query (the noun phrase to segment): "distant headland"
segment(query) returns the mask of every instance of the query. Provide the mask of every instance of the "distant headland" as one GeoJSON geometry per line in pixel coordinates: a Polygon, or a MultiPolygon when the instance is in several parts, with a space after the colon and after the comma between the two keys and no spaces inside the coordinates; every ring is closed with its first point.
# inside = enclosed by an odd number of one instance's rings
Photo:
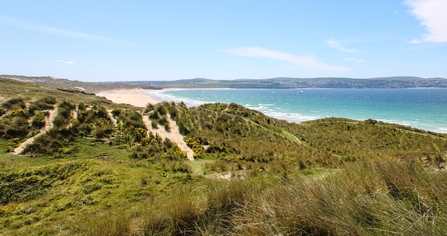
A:
{"type": "Polygon", "coordinates": [[[312,88],[447,88],[447,79],[438,77],[434,78],[423,78],[411,76],[403,76],[381,77],[359,79],[355,78],[333,77],[305,78],[298,78],[282,77],[262,79],[215,80],[202,78],[186,79],[166,81],[121,81],[99,82],[83,82],[75,80],[62,79],[58,79],[51,76],[31,76],[9,75],[0,75],[0,77],[9,78],[27,82],[35,82],[42,83],[48,86],[67,89],[79,90],[87,92],[98,92],[99,90],[124,89],[134,88],[151,89],[178,88],[214,88],[275,89],[312,88]]]}

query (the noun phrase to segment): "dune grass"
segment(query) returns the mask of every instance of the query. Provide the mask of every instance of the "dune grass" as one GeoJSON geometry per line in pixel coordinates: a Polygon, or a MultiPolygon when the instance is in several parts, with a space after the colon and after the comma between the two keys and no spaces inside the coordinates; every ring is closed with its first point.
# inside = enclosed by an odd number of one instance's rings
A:
{"type": "Polygon", "coordinates": [[[235,104],[209,104],[188,108],[182,103],[177,104],[165,102],[141,108],[114,104],[102,98],[76,92],[69,92],[46,87],[39,84],[0,80],[0,84],[5,86],[0,98],[0,232],[7,235],[272,235],[446,235],[447,174],[445,167],[447,136],[372,120],[358,121],[339,118],[329,118],[298,124],[278,120],[276,126],[268,123],[266,115],[235,104]],[[196,160],[188,161],[175,143],[147,133],[142,117],[147,116],[154,125],[167,124],[168,115],[176,122],[186,142],[194,151],[196,160]],[[13,155],[11,151],[42,128],[42,117],[57,107],[57,120],[54,126],[25,149],[25,155],[13,155]],[[109,111],[117,123],[109,115],[109,111]]]}

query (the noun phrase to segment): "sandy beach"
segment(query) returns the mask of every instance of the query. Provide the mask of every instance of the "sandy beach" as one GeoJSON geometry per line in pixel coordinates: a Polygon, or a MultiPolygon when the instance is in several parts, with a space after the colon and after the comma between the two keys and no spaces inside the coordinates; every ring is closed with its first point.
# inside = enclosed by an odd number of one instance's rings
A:
{"type": "Polygon", "coordinates": [[[155,90],[133,89],[120,89],[122,90],[117,90],[103,91],[95,95],[104,97],[114,102],[115,103],[121,103],[128,104],[139,107],[145,107],[148,103],[155,104],[161,102],[160,100],[157,100],[150,96],[152,90],[154,92],[155,90]]]}

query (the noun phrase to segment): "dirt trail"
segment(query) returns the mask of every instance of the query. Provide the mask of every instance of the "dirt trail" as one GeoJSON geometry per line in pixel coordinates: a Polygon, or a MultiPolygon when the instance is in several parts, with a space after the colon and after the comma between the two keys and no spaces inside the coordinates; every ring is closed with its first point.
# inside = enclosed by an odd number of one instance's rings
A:
{"type": "Polygon", "coordinates": [[[55,116],[57,113],[57,107],[56,109],[48,111],[48,116],[45,116],[45,125],[40,131],[38,134],[28,139],[24,142],[20,144],[16,149],[15,147],[13,154],[17,154],[15,155],[21,154],[26,146],[33,143],[35,139],[49,130],[53,127],[53,120],[55,116]]]}
{"type": "Polygon", "coordinates": [[[117,126],[117,121],[113,116],[112,112],[111,111],[113,110],[107,110],[107,111],[109,118],[114,126],[117,126]]]}
{"type": "Polygon", "coordinates": [[[193,154],[193,150],[189,147],[187,145],[183,138],[185,138],[179,133],[179,129],[175,121],[172,120],[168,113],[168,118],[170,130],[169,132],[165,130],[165,128],[159,125],[157,129],[153,129],[151,123],[151,122],[148,117],[149,116],[143,116],[143,121],[145,124],[147,128],[148,132],[151,132],[159,135],[163,140],[168,139],[173,142],[177,144],[179,148],[187,153],[187,157],[190,161],[194,160],[193,154]]]}

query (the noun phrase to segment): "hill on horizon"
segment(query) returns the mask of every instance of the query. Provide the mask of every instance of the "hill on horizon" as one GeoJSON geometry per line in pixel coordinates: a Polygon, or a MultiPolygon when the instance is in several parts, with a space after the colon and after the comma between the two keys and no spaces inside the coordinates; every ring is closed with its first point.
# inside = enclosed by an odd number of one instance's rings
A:
{"type": "Polygon", "coordinates": [[[226,80],[215,80],[202,78],[186,79],[167,81],[121,81],[99,82],[83,82],[74,80],[60,79],[49,76],[36,76],[0,75],[0,77],[13,79],[24,82],[37,82],[52,87],[95,93],[106,90],[138,88],[147,89],[180,88],[255,88],[278,89],[305,88],[447,88],[447,79],[443,78],[423,78],[411,76],[398,76],[361,79],[334,77],[308,78],[293,78],[281,77],[266,79],[248,79],[226,80]]]}

